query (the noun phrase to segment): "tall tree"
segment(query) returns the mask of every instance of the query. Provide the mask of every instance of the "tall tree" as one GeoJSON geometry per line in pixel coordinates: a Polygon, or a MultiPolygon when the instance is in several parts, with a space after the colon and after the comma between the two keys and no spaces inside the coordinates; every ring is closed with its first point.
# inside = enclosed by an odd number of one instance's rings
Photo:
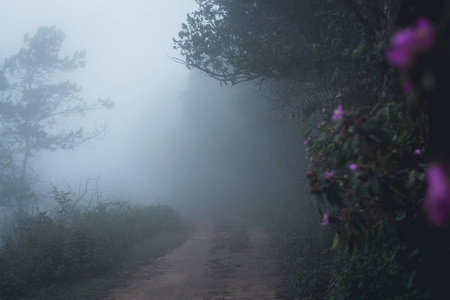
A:
{"type": "Polygon", "coordinates": [[[1,69],[3,90],[0,97],[0,130],[1,144],[9,146],[19,167],[16,192],[12,195],[19,217],[25,214],[27,197],[25,193],[29,188],[28,175],[30,159],[43,150],[71,149],[91,139],[102,137],[105,128],[96,128],[92,133],[87,133],[81,128],[74,130],[66,130],[62,126],[66,117],[83,116],[86,112],[104,107],[111,108],[113,103],[108,99],[100,99],[94,103],[88,103],[80,95],[81,88],[70,80],[61,81],[61,75],[68,72],[72,72],[85,66],[86,51],[75,51],[72,56],[60,57],[60,51],[65,37],[65,33],[53,26],[48,27],[40,27],[33,36],[25,35],[24,40],[24,46],[18,53],[5,61],[1,69]]]}

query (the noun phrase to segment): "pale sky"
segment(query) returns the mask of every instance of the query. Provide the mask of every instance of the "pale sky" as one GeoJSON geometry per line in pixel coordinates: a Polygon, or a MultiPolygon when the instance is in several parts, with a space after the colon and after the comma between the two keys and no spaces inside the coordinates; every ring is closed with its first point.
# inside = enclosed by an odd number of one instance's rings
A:
{"type": "Polygon", "coordinates": [[[158,189],[164,189],[163,176],[157,175],[165,170],[158,170],[158,162],[162,157],[168,137],[181,128],[177,118],[180,113],[180,104],[176,97],[186,86],[187,71],[185,67],[170,60],[168,56],[176,56],[177,52],[173,48],[172,37],[176,37],[188,13],[196,9],[195,0],[75,0],[0,0],[0,61],[17,53],[23,44],[24,33],[33,35],[39,26],[54,25],[66,33],[63,54],[71,54],[77,50],[87,49],[87,67],[67,76],[82,87],[82,96],[87,100],[109,97],[116,103],[111,111],[97,112],[83,119],[83,127],[92,128],[96,122],[108,124],[107,135],[103,140],[81,147],[75,151],[61,151],[43,154],[39,161],[34,161],[33,166],[40,174],[44,184],[53,183],[63,188],[65,178],[74,187],[82,179],[86,179],[90,173],[101,176],[101,185],[110,193],[132,197],[148,193],[149,197],[158,197],[158,189]],[[138,155],[144,155],[155,164],[155,170],[142,170],[142,174],[138,172],[141,159],[138,155]],[[138,141],[148,140],[147,152],[134,151],[138,141]],[[134,184],[123,185],[124,179],[134,184]],[[155,174],[154,178],[148,178],[149,172],[155,174]]]}

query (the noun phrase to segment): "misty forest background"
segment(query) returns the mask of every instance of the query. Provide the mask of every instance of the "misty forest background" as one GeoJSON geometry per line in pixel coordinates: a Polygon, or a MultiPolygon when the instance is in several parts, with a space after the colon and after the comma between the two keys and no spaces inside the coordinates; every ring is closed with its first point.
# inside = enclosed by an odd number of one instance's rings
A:
{"type": "MultiPolygon", "coordinates": [[[[448,80],[446,73],[450,64],[449,34],[450,1],[420,1],[292,0],[280,1],[196,0],[197,9],[188,15],[172,42],[176,53],[169,61],[181,71],[185,66],[190,70],[186,84],[170,109],[140,106],[140,129],[127,132],[134,142],[111,146],[111,153],[121,153],[136,164],[135,175],[129,178],[112,168],[102,175],[91,172],[81,178],[50,181],[45,177],[48,170],[70,173],[73,168],[57,158],[58,153],[88,147],[93,151],[115,131],[98,116],[120,110],[113,95],[93,101],[85,99],[81,88],[70,79],[91,63],[86,52],[63,48],[66,36],[63,30],[55,26],[42,26],[25,35],[22,46],[1,64],[0,81],[0,299],[46,299],[63,295],[65,299],[91,298],[112,286],[121,276],[105,276],[131,271],[179,245],[190,229],[185,217],[217,217],[221,214],[245,217],[269,230],[282,251],[287,291],[293,299],[446,299],[450,261],[450,240],[447,219],[450,215],[449,164],[450,145],[447,132],[448,80]],[[115,185],[127,186],[130,193],[109,191],[101,186],[104,175],[115,180],[115,185]],[[434,193],[430,170],[434,165],[443,173],[434,193]],[[413,36],[415,42],[404,45],[391,39],[396,33],[413,36]],[[403,51],[401,64],[392,51],[403,51]],[[144,185],[148,193],[132,193],[144,185]],[[438,216],[431,214],[438,205],[438,216]]],[[[120,122],[130,122],[138,116],[129,115],[120,122]]]]}

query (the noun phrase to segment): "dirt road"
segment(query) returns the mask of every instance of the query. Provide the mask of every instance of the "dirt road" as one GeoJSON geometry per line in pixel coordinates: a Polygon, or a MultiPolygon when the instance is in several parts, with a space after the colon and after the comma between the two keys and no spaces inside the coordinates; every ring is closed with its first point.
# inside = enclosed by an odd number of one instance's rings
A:
{"type": "Polygon", "coordinates": [[[285,299],[281,292],[282,273],[279,267],[278,254],[266,232],[260,228],[245,223],[241,234],[237,237],[235,232],[207,221],[195,224],[195,230],[181,246],[169,254],[160,258],[154,263],[143,267],[129,278],[122,286],[113,290],[104,300],[154,300],[158,299],[167,300],[248,300],[285,299]]]}

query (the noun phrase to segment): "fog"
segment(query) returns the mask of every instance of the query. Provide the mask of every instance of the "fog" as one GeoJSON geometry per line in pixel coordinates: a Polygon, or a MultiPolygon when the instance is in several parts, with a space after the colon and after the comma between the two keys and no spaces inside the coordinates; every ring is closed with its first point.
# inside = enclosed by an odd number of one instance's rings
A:
{"type": "Polygon", "coordinates": [[[444,104],[448,102],[447,84],[450,65],[450,1],[171,0],[0,0],[0,261],[0,299],[417,299],[448,299],[448,271],[450,267],[450,145],[444,104]]]}
{"type": "Polygon", "coordinates": [[[87,49],[86,68],[64,74],[63,80],[69,79],[82,87],[82,96],[88,101],[109,97],[115,104],[112,109],[91,112],[82,118],[67,119],[64,127],[71,128],[84,127],[87,131],[106,124],[106,134],[102,139],[92,140],[73,150],[43,151],[31,161],[31,169],[40,176],[35,188],[44,199],[52,184],[62,190],[77,190],[89,178],[98,178],[98,187],[106,199],[114,198],[144,203],[167,203],[187,206],[202,202],[216,203],[242,200],[246,198],[267,197],[295,184],[296,176],[276,173],[269,175],[267,170],[280,170],[281,160],[297,160],[299,153],[276,153],[283,140],[300,137],[294,126],[280,123],[258,92],[258,85],[244,84],[237,87],[227,87],[197,72],[191,72],[184,66],[169,59],[180,55],[173,49],[172,37],[176,37],[186,14],[196,9],[195,1],[25,1],[5,1],[0,4],[0,38],[4,42],[0,51],[1,58],[6,58],[16,54],[23,45],[24,33],[33,35],[38,27],[54,25],[66,33],[62,54],[69,55],[75,51],[87,49]]]}

